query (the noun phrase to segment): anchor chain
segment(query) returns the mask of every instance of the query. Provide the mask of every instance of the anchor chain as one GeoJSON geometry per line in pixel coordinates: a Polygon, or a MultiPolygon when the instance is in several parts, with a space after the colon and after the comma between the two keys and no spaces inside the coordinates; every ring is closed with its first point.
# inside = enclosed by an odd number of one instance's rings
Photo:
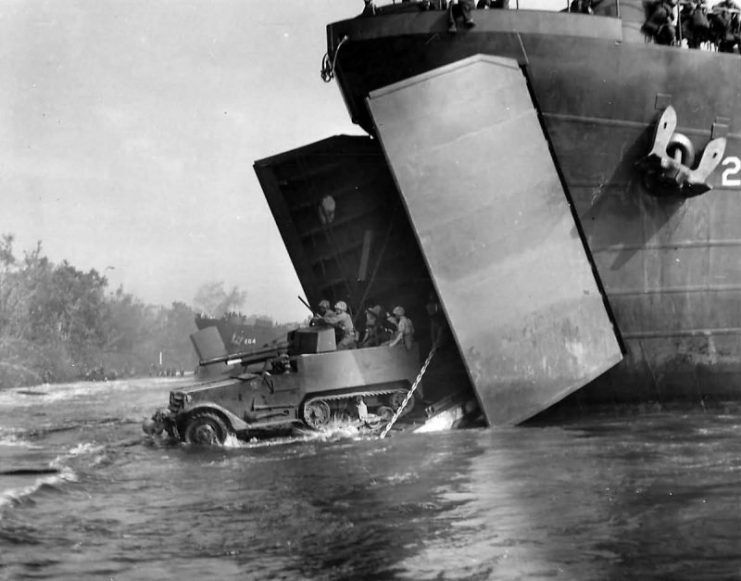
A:
{"type": "Polygon", "coordinates": [[[330,61],[329,53],[325,53],[322,60],[321,78],[325,83],[329,83],[334,78],[335,74],[334,72],[339,51],[341,47],[349,38],[346,34],[339,42],[330,61]]]}
{"type": "Polygon", "coordinates": [[[419,384],[430,363],[437,348],[437,341],[431,349],[424,363],[411,388],[406,395],[401,405],[398,407],[393,416],[389,421],[380,435],[378,439],[382,439],[385,437],[404,410],[419,384]]]}

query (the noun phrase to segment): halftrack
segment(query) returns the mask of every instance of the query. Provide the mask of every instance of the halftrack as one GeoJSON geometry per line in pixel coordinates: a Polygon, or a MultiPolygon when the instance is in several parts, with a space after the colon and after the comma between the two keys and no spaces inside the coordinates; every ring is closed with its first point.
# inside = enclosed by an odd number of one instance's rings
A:
{"type": "MultiPolygon", "coordinates": [[[[200,359],[196,384],[170,391],[168,408],[158,411],[143,426],[146,433],[157,434],[166,431],[170,436],[189,443],[208,444],[223,443],[230,434],[245,439],[266,431],[297,426],[320,429],[334,419],[358,419],[358,405],[364,407],[372,418],[387,422],[403,402],[419,371],[419,352],[415,345],[410,351],[402,346],[385,346],[337,351],[334,329],[326,327],[308,327],[291,331],[285,343],[240,354],[228,355],[221,339],[214,328],[201,329],[191,337],[200,359]]],[[[414,398],[410,398],[403,413],[408,413],[413,407],[414,398]]]]}

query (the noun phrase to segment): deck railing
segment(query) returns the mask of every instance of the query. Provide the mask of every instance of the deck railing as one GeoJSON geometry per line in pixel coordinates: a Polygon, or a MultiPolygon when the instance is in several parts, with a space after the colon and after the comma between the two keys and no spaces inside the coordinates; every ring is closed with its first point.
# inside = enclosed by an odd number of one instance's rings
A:
{"type": "MultiPolygon", "coordinates": [[[[560,12],[568,12],[572,11],[573,0],[499,0],[499,6],[495,1],[493,7],[476,8],[479,10],[503,8],[513,10],[538,10],[560,12]]],[[[377,0],[373,2],[378,14],[386,14],[421,10],[424,3],[428,5],[430,10],[445,10],[451,2],[447,0],[430,0],[426,2],[419,0],[377,0]]],[[[615,12],[619,13],[619,0],[610,0],[609,3],[615,6],[615,12]]],[[[599,2],[595,3],[604,4],[608,2],[599,2]]],[[[477,5],[482,3],[477,1],[477,5]]]]}

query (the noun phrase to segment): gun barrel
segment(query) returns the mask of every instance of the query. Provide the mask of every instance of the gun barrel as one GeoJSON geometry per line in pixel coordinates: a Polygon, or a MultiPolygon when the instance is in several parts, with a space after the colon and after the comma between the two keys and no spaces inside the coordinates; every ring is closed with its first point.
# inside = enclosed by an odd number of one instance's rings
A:
{"type": "Polygon", "coordinates": [[[313,308],[299,295],[297,298],[298,298],[301,303],[309,309],[312,313],[312,314],[316,314],[313,308]]]}
{"type": "Polygon", "coordinates": [[[288,344],[285,340],[275,345],[249,351],[232,354],[223,355],[199,362],[200,366],[205,366],[221,362],[234,363],[238,362],[244,364],[257,362],[277,356],[281,350],[287,349],[288,344]]]}

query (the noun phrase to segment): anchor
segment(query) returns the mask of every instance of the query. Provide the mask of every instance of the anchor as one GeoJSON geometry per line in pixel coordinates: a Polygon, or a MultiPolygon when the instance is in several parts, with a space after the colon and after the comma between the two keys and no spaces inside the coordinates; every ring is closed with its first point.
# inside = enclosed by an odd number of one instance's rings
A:
{"type": "Polygon", "coordinates": [[[667,106],[661,116],[657,125],[652,148],[648,155],[637,162],[636,166],[644,172],[644,184],[651,193],[657,195],[677,195],[688,198],[700,195],[713,188],[706,181],[722,160],[726,145],[726,138],[722,137],[711,140],[705,147],[698,166],[692,169],[693,156],[689,140],[681,134],[675,132],[677,124],[677,114],[672,106],[667,106]],[[684,160],[681,154],[684,146],[684,160]]]}

